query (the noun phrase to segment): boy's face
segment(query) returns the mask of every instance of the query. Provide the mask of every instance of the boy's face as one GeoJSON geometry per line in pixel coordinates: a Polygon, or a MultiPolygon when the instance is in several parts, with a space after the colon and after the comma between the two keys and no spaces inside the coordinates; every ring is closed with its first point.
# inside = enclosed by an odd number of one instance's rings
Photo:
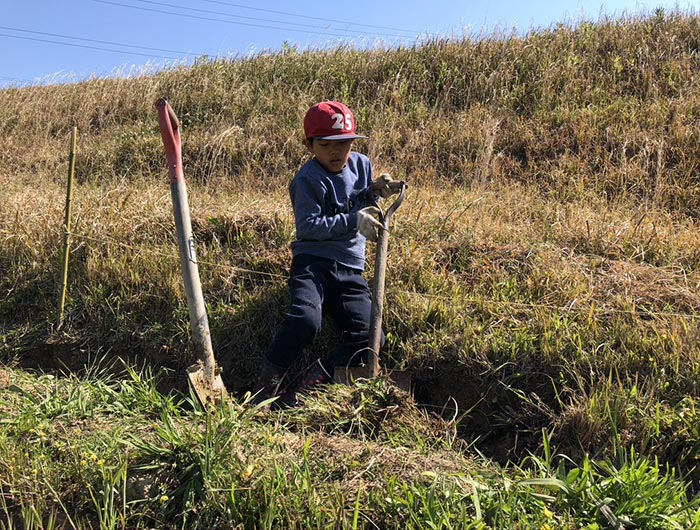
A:
{"type": "Polygon", "coordinates": [[[312,141],[306,139],[305,144],[309,152],[313,154],[325,169],[333,173],[338,173],[343,169],[347,162],[350,155],[353,144],[353,140],[324,140],[316,139],[312,141]]]}

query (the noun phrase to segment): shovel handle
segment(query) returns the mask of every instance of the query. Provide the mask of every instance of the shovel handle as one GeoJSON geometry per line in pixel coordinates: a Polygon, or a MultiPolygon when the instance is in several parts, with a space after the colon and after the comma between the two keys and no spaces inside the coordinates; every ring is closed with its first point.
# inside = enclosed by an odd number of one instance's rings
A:
{"type": "Polygon", "coordinates": [[[398,197],[391,205],[382,216],[382,221],[386,230],[390,229],[389,228],[389,222],[391,217],[395,211],[399,208],[403,201],[405,196],[408,185],[405,182],[401,181],[401,189],[398,197]]]}
{"type": "Polygon", "coordinates": [[[402,181],[399,196],[389,208],[381,216],[381,221],[384,229],[379,231],[376,249],[373,291],[368,339],[369,356],[368,365],[371,377],[376,377],[379,373],[379,351],[381,344],[384,292],[386,272],[386,263],[388,247],[389,225],[392,215],[396,211],[403,201],[408,186],[402,181]]]}
{"type": "Polygon", "coordinates": [[[192,336],[198,360],[202,368],[204,382],[210,388],[216,387],[216,364],[213,352],[206,309],[201,287],[194,245],[186,186],[181,157],[180,123],[175,113],[165,99],[159,99],[155,104],[158,114],[159,126],[165,149],[170,179],[170,186],[174,217],[177,234],[179,254],[189,312],[192,336]]]}

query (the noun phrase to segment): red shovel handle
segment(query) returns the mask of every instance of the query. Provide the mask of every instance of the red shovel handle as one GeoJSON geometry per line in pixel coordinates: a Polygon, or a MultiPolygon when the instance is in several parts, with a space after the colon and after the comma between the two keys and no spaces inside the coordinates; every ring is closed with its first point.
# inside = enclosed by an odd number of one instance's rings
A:
{"type": "Polygon", "coordinates": [[[181,157],[181,147],[180,124],[178,119],[172,108],[166,100],[161,98],[155,104],[158,114],[158,119],[161,136],[165,147],[169,175],[172,183],[184,181],[184,176],[181,157]]]}

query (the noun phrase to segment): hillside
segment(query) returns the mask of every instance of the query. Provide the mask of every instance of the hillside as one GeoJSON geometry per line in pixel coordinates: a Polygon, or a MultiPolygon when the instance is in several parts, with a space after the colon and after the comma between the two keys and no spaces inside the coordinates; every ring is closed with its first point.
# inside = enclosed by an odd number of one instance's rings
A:
{"type": "MultiPolygon", "coordinates": [[[[0,90],[0,212],[0,362],[0,405],[11,428],[0,436],[0,485],[6,513],[18,514],[40,488],[9,462],[25,458],[13,448],[20,440],[37,439],[40,426],[26,419],[37,414],[51,443],[41,440],[25,459],[65,457],[74,464],[51,485],[57,491],[79,477],[81,456],[64,445],[78,424],[98,440],[98,431],[143,433],[143,441],[130,440],[124,461],[118,442],[101,447],[120,461],[110,475],[117,497],[134,462],[176,462],[196,444],[207,445],[213,424],[241,436],[218,441],[235,455],[216,463],[203,497],[181,495],[160,515],[149,505],[150,522],[181,522],[196,497],[213,519],[238,512],[241,528],[308,527],[309,521],[291,520],[299,501],[322,527],[333,498],[346,509],[341,527],[421,527],[437,505],[448,508],[440,528],[602,528],[616,520],[633,528],[689,528],[698,521],[698,450],[700,263],[700,125],[700,17],[659,11],[642,18],[606,20],[533,32],[420,43],[411,47],[381,50],[294,50],[226,60],[199,59],[194,66],[68,85],[0,90]],[[235,395],[249,384],[287,304],[286,276],[294,230],[287,194],[288,181],[307,156],[301,141],[301,120],[308,106],[322,99],[340,99],[354,109],[359,129],[370,137],[356,147],[371,157],[376,173],[386,170],[409,183],[409,194],[394,219],[388,269],[385,321],[390,343],[384,365],[413,372],[415,402],[395,396],[382,380],[358,389],[333,388],[296,410],[262,421],[246,402],[219,411],[211,423],[187,400],[184,368],[193,360],[162,145],[153,103],[165,96],[182,120],[185,172],[214,347],[228,387],[235,395]],[[69,136],[73,125],[79,130],[66,321],[56,326],[69,136]],[[224,471],[234,465],[236,480],[248,485],[248,459],[237,456],[263,445],[268,466],[242,506],[224,471]],[[307,492],[325,483],[319,497],[297,498],[271,470],[300,481],[307,492]],[[288,502],[265,525],[261,521],[263,500],[275,495],[288,502]],[[117,358],[127,363],[127,372],[100,369],[117,358]],[[641,507],[630,500],[635,490],[649,492],[641,507]],[[394,505],[384,503],[388,490],[404,494],[394,505]],[[596,492],[576,483],[588,471],[596,492]],[[408,498],[431,499],[436,502],[419,509],[408,498]],[[511,471],[520,496],[507,496],[511,471]],[[460,508],[444,500],[460,494],[460,508]],[[231,501],[218,495],[231,488],[231,501]]],[[[329,326],[297,369],[331,348],[336,336],[329,326]]],[[[168,499],[186,480],[169,475],[159,483],[168,499]]]]}

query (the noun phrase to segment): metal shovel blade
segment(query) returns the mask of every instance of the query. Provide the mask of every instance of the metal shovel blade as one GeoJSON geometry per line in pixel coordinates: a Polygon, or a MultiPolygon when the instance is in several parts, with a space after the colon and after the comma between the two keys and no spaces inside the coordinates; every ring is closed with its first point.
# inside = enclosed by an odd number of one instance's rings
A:
{"type": "Polygon", "coordinates": [[[228,398],[228,393],[220,375],[216,374],[211,380],[207,378],[204,366],[199,362],[188,367],[187,374],[190,383],[199,401],[204,407],[213,406],[228,398]]]}

